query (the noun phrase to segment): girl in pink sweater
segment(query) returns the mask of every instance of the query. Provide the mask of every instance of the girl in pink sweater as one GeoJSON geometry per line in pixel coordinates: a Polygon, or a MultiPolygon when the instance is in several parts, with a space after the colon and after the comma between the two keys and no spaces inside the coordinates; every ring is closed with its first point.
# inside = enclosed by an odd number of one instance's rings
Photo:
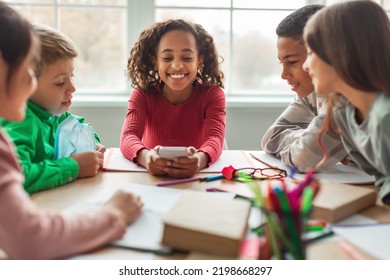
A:
{"type": "Polygon", "coordinates": [[[160,176],[183,177],[191,177],[201,169],[208,166],[217,160],[221,154],[225,136],[225,119],[226,115],[225,96],[222,87],[223,74],[219,67],[218,56],[213,39],[199,24],[195,24],[182,20],[169,20],[164,22],[156,23],[141,33],[139,40],[131,51],[128,63],[128,75],[135,89],[131,95],[128,105],[128,111],[123,125],[120,144],[121,151],[126,158],[147,168],[151,174],[160,176]],[[169,160],[162,159],[159,154],[159,146],[186,146],[190,156],[169,160]]]}
{"type": "MultiPolygon", "coordinates": [[[[122,237],[126,228],[126,224],[132,222],[139,215],[143,205],[139,198],[130,193],[119,191],[100,209],[72,217],[46,213],[38,210],[25,192],[22,185],[23,179],[13,145],[0,126],[0,248],[6,252],[9,258],[16,259],[43,259],[60,258],[92,249],[122,237]]],[[[33,33],[31,25],[17,13],[2,2],[0,4],[0,118],[12,121],[20,121],[24,118],[27,100],[35,90],[37,85],[34,69],[38,59],[39,42],[33,33]]]]}

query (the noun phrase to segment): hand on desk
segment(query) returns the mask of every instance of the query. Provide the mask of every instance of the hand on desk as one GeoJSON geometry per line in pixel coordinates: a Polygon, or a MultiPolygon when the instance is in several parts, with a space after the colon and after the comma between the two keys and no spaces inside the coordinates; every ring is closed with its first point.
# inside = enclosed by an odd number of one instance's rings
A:
{"type": "Polygon", "coordinates": [[[73,158],[78,163],[79,167],[78,179],[79,178],[83,178],[96,176],[101,168],[103,164],[104,156],[104,152],[98,151],[88,151],[90,152],[85,152],[77,154],[72,155],[71,158],[73,158]]]}
{"type": "Polygon", "coordinates": [[[97,143],[96,146],[96,151],[100,152],[104,154],[106,151],[107,150],[105,146],[99,143],[97,143]]]}
{"type": "Polygon", "coordinates": [[[194,147],[188,147],[189,156],[177,158],[174,160],[170,160],[162,159],[159,154],[159,147],[161,146],[157,146],[150,150],[144,149],[140,151],[138,156],[137,156],[139,163],[147,169],[151,175],[158,176],[168,176],[176,178],[188,178],[194,176],[198,171],[206,166],[208,162],[208,157],[205,153],[201,152],[197,152],[194,147]]]}
{"type": "Polygon", "coordinates": [[[143,202],[141,200],[139,196],[137,196],[130,192],[119,190],[114,194],[110,200],[106,202],[103,206],[105,208],[127,224],[133,222],[139,215],[143,206],[143,202]]]}

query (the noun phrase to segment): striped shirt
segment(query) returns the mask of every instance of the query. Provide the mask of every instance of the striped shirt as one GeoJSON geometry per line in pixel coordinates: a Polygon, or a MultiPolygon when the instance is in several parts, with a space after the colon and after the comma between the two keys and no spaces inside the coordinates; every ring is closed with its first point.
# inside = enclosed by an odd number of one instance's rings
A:
{"type": "MultiPolygon", "coordinates": [[[[266,153],[272,154],[280,158],[286,165],[291,166],[295,165],[299,171],[303,172],[313,168],[320,162],[323,157],[323,153],[318,143],[318,135],[326,117],[326,99],[314,93],[312,93],[304,98],[298,97],[290,104],[263,136],[261,144],[263,149],[266,153]]],[[[322,142],[324,146],[329,154],[329,158],[318,170],[325,170],[330,168],[345,158],[347,154],[343,147],[340,137],[330,132],[326,132],[322,137],[322,142]]]]}

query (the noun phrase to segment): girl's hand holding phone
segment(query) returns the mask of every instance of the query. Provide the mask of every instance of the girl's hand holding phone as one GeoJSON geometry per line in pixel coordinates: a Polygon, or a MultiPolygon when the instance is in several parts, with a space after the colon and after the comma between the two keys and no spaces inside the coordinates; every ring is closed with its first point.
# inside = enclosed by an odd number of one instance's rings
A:
{"type": "Polygon", "coordinates": [[[188,178],[194,176],[198,171],[206,166],[209,160],[207,155],[203,152],[199,152],[193,147],[167,147],[157,146],[150,150],[144,149],[139,152],[138,158],[141,165],[148,169],[150,174],[156,176],[169,176],[175,178],[188,178]]]}
{"type": "Polygon", "coordinates": [[[167,165],[166,160],[161,159],[159,153],[158,155],[158,151],[161,146],[157,146],[152,149],[148,150],[149,149],[143,149],[139,151],[137,155],[137,159],[138,163],[147,169],[151,175],[158,176],[164,176],[168,174],[164,171],[165,166],[167,165]]]}
{"type": "Polygon", "coordinates": [[[192,150],[191,152],[187,147],[180,146],[182,147],[176,146],[162,146],[164,147],[159,147],[158,152],[158,153],[162,159],[171,160],[173,160],[180,157],[185,157],[189,156],[193,154],[192,150]]]}
{"type": "Polygon", "coordinates": [[[208,157],[205,153],[201,152],[197,152],[197,150],[193,147],[188,147],[188,152],[189,150],[190,155],[186,157],[179,157],[174,160],[167,163],[167,167],[164,169],[168,176],[176,178],[188,178],[194,176],[201,169],[207,166],[208,161],[208,157]]]}

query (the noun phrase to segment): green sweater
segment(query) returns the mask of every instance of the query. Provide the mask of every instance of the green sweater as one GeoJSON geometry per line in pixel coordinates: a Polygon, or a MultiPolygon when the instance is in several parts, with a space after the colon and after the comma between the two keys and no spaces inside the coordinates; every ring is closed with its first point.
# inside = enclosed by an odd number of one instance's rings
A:
{"type": "MultiPolygon", "coordinates": [[[[57,117],[52,115],[42,108],[29,101],[27,105],[26,116],[22,122],[18,123],[3,121],[3,127],[15,143],[25,177],[24,187],[29,194],[43,190],[57,187],[76,180],[79,171],[79,167],[76,161],[69,157],[54,160],[54,147],[56,132],[59,124],[72,114],[67,112],[57,117]]],[[[100,139],[95,132],[96,143],[100,143],[100,139]]],[[[74,116],[82,123],[84,123],[84,119],[80,117],[74,116]]]]}

